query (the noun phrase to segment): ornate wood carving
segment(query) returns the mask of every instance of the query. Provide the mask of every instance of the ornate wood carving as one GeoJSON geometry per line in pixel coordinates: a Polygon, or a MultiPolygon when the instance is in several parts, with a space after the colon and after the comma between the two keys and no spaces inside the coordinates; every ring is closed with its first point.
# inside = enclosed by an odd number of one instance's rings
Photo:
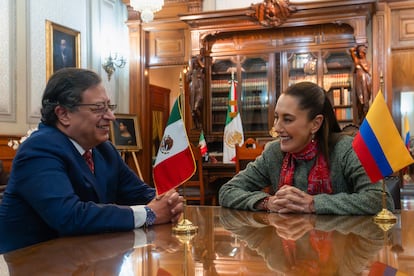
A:
{"type": "Polygon", "coordinates": [[[251,15],[256,18],[262,26],[269,27],[276,27],[282,25],[286,20],[296,9],[290,6],[289,0],[264,0],[264,3],[252,4],[252,7],[255,11],[255,13],[251,15]]]}

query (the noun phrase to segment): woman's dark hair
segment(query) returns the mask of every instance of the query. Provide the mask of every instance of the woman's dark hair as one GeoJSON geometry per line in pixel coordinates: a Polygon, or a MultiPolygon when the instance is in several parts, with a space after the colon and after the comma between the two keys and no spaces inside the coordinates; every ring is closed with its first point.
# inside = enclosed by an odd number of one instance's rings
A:
{"type": "Polygon", "coordinates": [[[309,82],[301,82],[287,88],[283,94],[295,97],[298,101],[298,107],[303,110],[308,110],[308,119],[311,120],[320,114],[324,116],[323,122],[319,130],[315,133],[315,137],[318,141],[318,145],[319,149],[328,161],[329,159],[328,153],[330,148],[337,140],[338,135],[335,133],[340,133],[341,129],[335,116],[332,105],[326,94],[326,91],[316,84],[309,82]]]}
{"type": "Polygon", "coordinates": [[[42,97],[41,120],[45,125],[55,125],[58,119],[54,111],[56,106],[60,105],[65,107],[71,111],[77,110],[77,104],[81,103],[82,99],[82,95],[84,91],[99,84],[102,80],[95,72],[87,69],[75,68],[64,68],[55,72],[50,78],[47,84],[42,97]]]}

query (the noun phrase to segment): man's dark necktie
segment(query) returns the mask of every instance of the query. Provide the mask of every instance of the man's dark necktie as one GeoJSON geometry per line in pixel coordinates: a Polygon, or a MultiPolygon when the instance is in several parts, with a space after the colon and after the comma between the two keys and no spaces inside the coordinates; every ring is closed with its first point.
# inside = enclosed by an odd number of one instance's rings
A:
{"type": "Polygon", "coordinates": [[[94,164],[91,151],[87,150],[89,151],[85,151],[85,153],[83,155],[84,158],[89,167],[93,174],[94,172],[94,164]]]}

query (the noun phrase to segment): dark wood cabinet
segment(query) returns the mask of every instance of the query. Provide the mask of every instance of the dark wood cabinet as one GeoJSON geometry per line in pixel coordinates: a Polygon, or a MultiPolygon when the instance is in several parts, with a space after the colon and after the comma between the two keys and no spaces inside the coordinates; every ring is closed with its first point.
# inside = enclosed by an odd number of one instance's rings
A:
{"type": "Polygon", "coordinates": [[[226,117],[230,84],[232,77],[237,81],[238,106],[242,121],[245,138],[250,137],[257,138],[270,136],[269,132],[273,125],[274,119],[274,109],[277,99],[284,89],[297,82],[308,81],[316,83],[325,89],[334,106],[337,117],[342,126],[358,122],[354,106],[353,85],[353,62],[348,50],[357,43],[354,34],[354,30],[350,25],[344,24],[339,25],[328,23],[315,25],[270,29],[261,29],[253,31],[236,31],[228,33],[221,33],[208,36],[204,39],[202,46],[207,54],[205,97],[205,106],[204,131],[206,135],[207,142],[214,144],[214,150],[220,151],[226,117]]]}
{"type": "MultiPolygon", "coordinates": [[[[143,24],[139,19],[139,14],[128,7],[128,25],[130,33],[130,113],[137,113],[141,121],[144,132],[151,132],[151,126],[148,119],[151,114],[149,88],[146,75],[147,67],[156,67],[177,65],[184,66],[194,56],[205,53],[206,62],[203,111],[202,123],[207,142],[217,143],[216,147],[220,152],[224,125],[224,107],[221,102],[228,94],[229,87],[223,87],[231,78],[231,74],[223,71],[221,67],[236,67],[235,77],[238,81],[238,100],[246,137],[268,137],[273,121],[274,106],[280,93],[292,82],[301,78],[303,69],[293,68],[293,58],[307,53],[318,62],[307,64],[305,75],[333,94],[333,89],[339,88],[344,94],[352,92],[352,83],[340,85],[341,74],[348,74],[353,70],[341,63],[341,67],[337,67],[338,62],[347,55],[347,50],[357,44],[368,43],[370,34],[375,45],[370,45],[373,57],[373,92],[378,91],[379,71],[384,72],[386,88],[391,85],[389,72],[386,68],[389,48],[380,46],[390,40],[388,31],[384,29],[383,23],[388,21],[389,13],[382,3],[375,0],[325,1],[312,1],[290,2],[288,7],[276,6],[274,10],[281,10],[270,18],[264,12],[269,9],[265,1],[238,9],[201,12],[201,0],[177,1],[167,0],[162,11],[158,12],[153,22],[143,24]],[[379,6],[381,12],[372,20],[374,13],[379,6]],[[382,27],[380,32],[376,32],[377,26],[382,27]],[[336,79],[338,83],[329,85],[336,79]]],[[[138,156],[143,165],[144,180],[150,180],[152,142],[150,137],[143,137],[143,150],[138,156]]],[[[190,112],[186,112],[186,124],[191,142],[197,143],[201,129],[195,128],[191,121],[190,112]]],[[[341,104],[335,106],[336,110],[344,109],[347,114],[348,104],[341,104]]],[[[270,1],[270,5],[280,5],[279,1],[270,1]]],[[[347,123],[349,119],[345,118],[343,123],[347,123]]],[[[122,0],[128,5],[129,0],[122,0]]]]}
{"type": "MultiPolygon", "coordinates": [[[[243,9],[198,13],[179,17],[190,26],[193,56],[204,52],[207,60],[204,95],[204,116],[203,126],[207,142],[212,145],[213,150],[221,151],[231,77],[232,71],[237,82],[238,105],[241,116],[245,138],[271,137],[269,132],[273,124],[275,103],[284,89],[298,81],[310,81],[316,83],[325,89],[334,106],[338,118],[342,126],[358,121],[354,110],[353,87],[353,63],[348,50],[356,45],[368,42],[367,30],[375,5],[375,1],[333,1],[328,5],[317,3],[289,4],[289,7],[278,20],[269,22],[269,18],[261,18],[259,10],[268,8],[262,2],[243,9]]],[[[190,135],[195,132],[190,130],[190,135]]]]}

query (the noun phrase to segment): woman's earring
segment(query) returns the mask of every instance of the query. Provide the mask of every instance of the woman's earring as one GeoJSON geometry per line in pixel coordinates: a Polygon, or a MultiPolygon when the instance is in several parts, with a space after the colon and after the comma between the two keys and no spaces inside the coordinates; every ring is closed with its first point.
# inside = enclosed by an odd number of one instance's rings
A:
{"type": "Polygon", "coordinates": [[[311,142],[315,142],[315,135],[313,132],[311,135],[311,142]]]}

